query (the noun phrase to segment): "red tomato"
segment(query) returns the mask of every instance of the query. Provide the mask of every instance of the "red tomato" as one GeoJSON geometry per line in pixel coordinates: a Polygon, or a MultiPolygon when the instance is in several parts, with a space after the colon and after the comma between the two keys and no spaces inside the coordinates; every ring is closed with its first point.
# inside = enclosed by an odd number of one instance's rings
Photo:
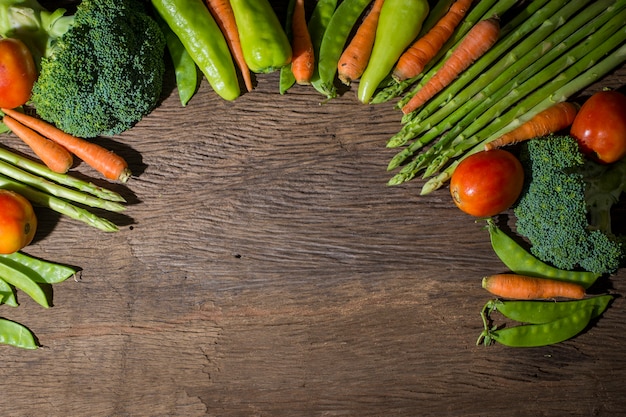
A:
{"type": "Polygon", "coordinates": [[[23,42],[17,39],[9,38],[2,38],[0,41],[0,107],[11,108],[19,107],[27,102],[31,95],[32,88],[37,76],[36,69],[32,55],[30,51],[23,42]]]}
{"type": "Polygon", "coordinates": [[[515,203],[521,192],[524,180],[524,172],[520,161],[510,152],[500,149],[494,149],[473,154],[462,160],[453,173],[450,184],[450,191],[455,204],[465,213],[478,217],[490,217],[502,212],[510,207],[515,203]]]}
{"type": "Polygon", "coordinates": [[[23,196],[12,191],[0,189],[0,254],[8,254],[16,252],[31,243],[37,227],[37,220],[31,203],[23,196]]]}
{"type": "Polygon", "coordinates": [[[616,91],[602,91],[592,95],[582,106],[577,114],[571,127],[570,134],[578,141],[581,151],[591,158],[602,163],[613,163],[626,155],[626,96],[616,91]]]}

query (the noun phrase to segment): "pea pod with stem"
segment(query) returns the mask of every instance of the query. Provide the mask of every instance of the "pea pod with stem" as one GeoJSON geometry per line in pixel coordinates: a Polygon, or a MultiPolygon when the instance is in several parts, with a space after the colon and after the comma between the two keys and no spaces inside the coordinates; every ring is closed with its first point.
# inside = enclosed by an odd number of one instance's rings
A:
{"type": "Polygon", "coordinates": [[[420,194],[425,195],[439,188],[448,181],[461,160],[472,154],[484,150],[484,144],[496,138],[518,126],[555,103],[567,100],[571,96],[599,79],[621,64],[626,60],[626,44],[610,52],[615,45],[615,41],[624,42],[619,38],[626,34],[626,26],[609,39],[605,40],[599,45],[587,45],[592,49],[590,53],[594,57],[586,57],[556,77],[550,85],[537,91],[531,98],[519,104],[500,117],[493,119],[483,131],[454,143],[442,152],[440,156],[433,161],[431,173],[436,171],[450,159],[455,158],[445,169],[425,183],[420,194]],[[537,96],[544,98],[536,103],[537,96]],[[566,80],[565,84],[561,85],[562,80],[566,80]]]}
{"type": "MultiPolygon", "coordinates": [[[[456,126],[456,122],[473,108],[481,104],[484,99],[489,98],[505,84],[518,76],[521,71],[529,73],[527,69],[541,57],[544,66],[556,57],[563,49],[550,46],[556,45],[610,5],[615,0],[604,0],[596,3],[583,13],[578,14],[571,19],[568,18],[585,5],[586,1],[568,3],[558,11],[548,5],[535,15],[540,19],[532,19],[538,26],[523,25],[525,30],[515,30],[507,36],[493,49],[486,54],[475,63],[476,67],[466,72],[424,106],[409,122],[404,124],[400,131],[388,140],[387,147],[400,147],[415,137],[419,138],[412,144],[411,150],[394,157],[387,168],[392,170],[399,165],[407,155],[416,151],[444,132],[456,126]],[[508,49],[506,53],[491,62],[490,53],[504,45],[508,49]],[[475,70],[481,74],[470,82],[465,82],[475,70]],[[521,36],[523,39],[508,50],[509,41],[517,42],[521,36]],[[483,63],[490,64],[486,69],[483,63]]],[[[578,30],[580,40],[584,32],[578,30]]]]}
{"type": "Polygon", "coordinates": [[[18,305],[15,293],[15,288],[13,287],[4,280],[0,279],[0,303],[5,304],[12,307],[17,307],[18,305]]]}
{"type": "MultiPolygon", "coordinates": [[[[322,40],[325,32],[337,6],[338,0],[318,0],[312,12],[307,26],[310,34],[316,62],[319,62],[320,49],[322,40]]],[[[319,73],[319,66],[315,64],[314,72],[311,81],[311,85],[320,93],[326,95],[326,91],[323,90],[319,73]]]]}
{"type": "Polygon", "coordinates": [[[524,324],[505,328],[490,327],[487,319],[483,316],[484,329],[477,341],[477,345],[482,342],[486,345],[490,344],[494,341],[506,346],[513,347],[537,347],[550,345],[562,342],[572,338],[582,332],[588,325],[593,315],[594,309],[590,307],[582,308],[567,316],[546,323],[536,324],[524,324]]]}
{"type": "Polygon", "coordinates": [[[56,263],[37,258],[18,251],[11,254],[6,254],[0,255],[0,263],[4,263],[27,274],[35,281],[40,283],[55,284],[62,282],[75,275],[79,272],[76,268],[66,265],[56,263]]]}
{"type": "Polygon", "coordinates": [[[32,332],[27,328],[21,324],[4,318],[0,318],[0,343],[9,345],[20,348],[29,349],[37,349],[39,346],[32,332]]]}
{"type": "Polygon", "coordinates": [[[0,278],[9,284],[22,291],[29,296],[36,302],[46,308],[50,307],[47,292],[43,289],[43,285],[32,278],[31,274],[21,268],[16,267],[14,263],[8,262],[0,262],[0,278]]]}

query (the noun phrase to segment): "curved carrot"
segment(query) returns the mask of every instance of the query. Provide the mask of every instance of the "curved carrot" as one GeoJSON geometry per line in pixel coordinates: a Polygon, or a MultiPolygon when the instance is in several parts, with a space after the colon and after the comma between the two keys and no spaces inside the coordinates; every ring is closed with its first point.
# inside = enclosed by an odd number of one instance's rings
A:
{"type": "Polygon", "coordinates": [[[467,34],[451,54],[444,64],[402,108],[402,112],[406,114],[410,113],[424,104],[450,83],[463,71],[467,68],[478,58],[491,48],[498,38],[500,30],[498,18],[490,18],[478,22],[467,34]]]}
{"type": "Polygon", "coordinates": [[[253,87],[250,71],[245,60],[241,46],[239,35],[233,11],[229,0],[206,0],[206,4],[221,30],[224,36],[235,61],[241,72],[247,91],[252,91],[253,87]]]}
{"type": "Polygon", "coordinates": [[[27,127],[12,117],[5,115],[3,119],[4,124],[19,138],[28,145],[44,164],[53,171],[62,174],[66,173],[71,167],[73,163],[73,157],[64,147],[42,136],[33,130],[27,127]]]}
{"type": "Polygon", "coordinates": [[[11,109],[1,108],[2,112],[18,121],[27,127],[37,132],[41,135],[57,143],[79,158],[87,164],[102,174],[105,178],[122,182],[126,182],[131,175],[131,173],[125,160],[121,157],[97,144],[84,139],[66,133],[43,120],[11,109]]]}
{"type": "Polygon", "coordinates": [[[392,75],[397,81],[402,81],[419,75],[427,64],[433,59],[453,33],[471,6],[473,0],[456,0],[445,15],[422,37],[415,41],[411,47],[405,51],[398,61],[392,75]]]}
{"type": "Polygon", "coordinates": [[[540,112],[523,124],[511,131],[490,142],[485,145],[485,150],[489,150],[523,141],[557,132],[570,126],[573,122],[578,110],[577,106],[568,102],[560,102],[540,112]]]}
{"type": "Polygon", "coordinates": [[[296,0],[292,18],[292,47],[293,53],[291,65],[291,70],[297,83],[300,84],[309,84],[313,75],[315,67],[315,61],[313,45],[306,21],[305,13],[304,0],[296,0]]]}
{"type": "Polygon", "coordinates": [[[545,299],[561,297],[575,299],[582,299],[585,295],[585,290],[583,286],[574,283],[543,278],[534,277],[510,273],[506,274],[496,274],[482,278],[482,287],[493,294],[502,297],[514,299],[545,299]]]}
{"type": "Polygon", "coordinates": [[[342,83],[349,86],[352,81],[357,79],[364,73],[370,58],[373,46],[380,13],[384,0],[375,0],[374,4],[367,15],[364,19],[346,48],[341,55],[338,64],[338,77],[342,83]]]}

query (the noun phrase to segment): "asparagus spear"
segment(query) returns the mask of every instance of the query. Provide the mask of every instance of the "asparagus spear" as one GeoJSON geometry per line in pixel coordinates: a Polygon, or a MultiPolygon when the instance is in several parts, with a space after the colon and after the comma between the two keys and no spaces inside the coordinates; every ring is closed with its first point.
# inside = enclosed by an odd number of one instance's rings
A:
{"type": "Polygon", "coordinates": [[[22,157],[4,148],[0,147],[0,160],[7,162],[31,173],[61,184],[95,196],[103,199],[122,203],[127,201],[121,195],[111,190],[96,186],[95,184],[79,179],[68,174],[60,174],[51,170],[44,165],[24,157],[22,157]]]}
{"type": "Polygon", "coordinates": [[[97,228],[106,232],[113,232],[118,231],[118,227],[113,223],[92,213],[85,209],[76,206],[64,200],[49,194],[40,191],[34,188],[0,174],[0,188],[5,188],[16,192],[22,195],[35,204],[49,208],[59,213],[97,228]]]}
{"type": "MultiPolygon", "coordinates": [[[[484,144],[511,130],[528,120],[541,111],[558,102],[567,100],[570,96],[592,84],[626,61],[626,45],[622,45],[603,59],[577,76],[570,78],[570,81],[556,90],[530,109],[522,114],[517,115],[508,122],[509,118],[502,118],[493,124],[484,135],[476,136],[469,140],[456,145],[452,153],[458,157],[444,170],[424,184],[421,194],[425,195],[441,187],[449,180],[459,163],[468,156],[484,149],[484,144]]],[[[572,70],[568,75],[576,75],[572,70]]]]}
{"type": "MultiPolygon", "coordinates": [[[[486,111],[494,111],[512,104],[518,98],[515,94],[529,94],[533,87],[529,84],[525,90],[520,85],[533,78],[532,84],[539,83],[539,79],[534,77],[545,67],[551,63],[551,72],[557,74],[572,64],[572,57],[581,58],[589,51],[582,45],[569,55],[562,55],[568,50],[575,46],[587,35],[594,32],[625,7],[624,2],[618,7],[607,7],[604,1],[599,1],[570,20],[542,43],[537,45],[525,54],[517,59],[516,64],[510,67],[490,82],[486,81],[483,90],[470,98],[468,93],[469,89],[463,90],[455,100],[460,100],[464,103],[442,122],[434,127],[390,160],[389,169],[393,169],[439,134],[445,132],[437,144],[421,154],[403,168],[400,174],[389,181],[392,185],[409,180],[447,144],[486,111]],[[594,16],[603,10],[598,17],[594,16]]],[[[615,26],[607,26],[602,35],[607,36],[615,30],[615,26]]],[[[549,77],[551,73],[545,70],[542,74],[549,77]]],[[[474,123],[475,129],[480,125],[474,123]]]]}

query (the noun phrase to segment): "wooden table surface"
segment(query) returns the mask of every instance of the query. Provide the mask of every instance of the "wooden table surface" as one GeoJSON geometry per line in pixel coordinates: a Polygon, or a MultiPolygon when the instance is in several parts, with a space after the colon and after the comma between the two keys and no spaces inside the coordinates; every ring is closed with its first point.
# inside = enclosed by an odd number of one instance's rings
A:
{"type": "MultiPolygon", "coordinates": [[[[2,315],[27,325],[45,347],[35,351],[1,347],[2,415],[17,416],[594,416],[626,416],[626,303],[620,296],[594,325],[575,339],[549,347],[525,349],[475,345],[482,328],[479,310],[492,297],[480,287],[481,276],[506,270],[494,254],[483,226],[454,207],[446,188],[419,197],[420,180],[389,188],[386,164],[395,151],[386,149],[384,142],[400,128],[400,112],[390,103],[367,107],[357,102],[354,87],[342,96],[320,106],[321,96],[311,87],[296,86],[285,95],[278,94],[278,73],[258,76],[256,89],[232,102],[222,101],[204,80],[188,107],[182,108],[169,78],[161,105],[129,132],[101,142],[127,158],[135,175],[126,185],[114,187],[130,200],[125,216],[113,217],[122,229],[110,235],[39,209],[40,225],[35,242],[24,252],[82,268],[81,278],[54,285],[54,306],[46,311],[22,295],[19,308],[2,307],[2,315]]],[[[605,86],[621,87],[626,84],[625,66],[583,92],[580,98],[605,86]]],[[[626,272],[622,271],[601,283],[601,290],[626,294],[626,272]]],[[[79,164],[75,171],[90,178],[98,178],[89,168],[79,164]]]]}

